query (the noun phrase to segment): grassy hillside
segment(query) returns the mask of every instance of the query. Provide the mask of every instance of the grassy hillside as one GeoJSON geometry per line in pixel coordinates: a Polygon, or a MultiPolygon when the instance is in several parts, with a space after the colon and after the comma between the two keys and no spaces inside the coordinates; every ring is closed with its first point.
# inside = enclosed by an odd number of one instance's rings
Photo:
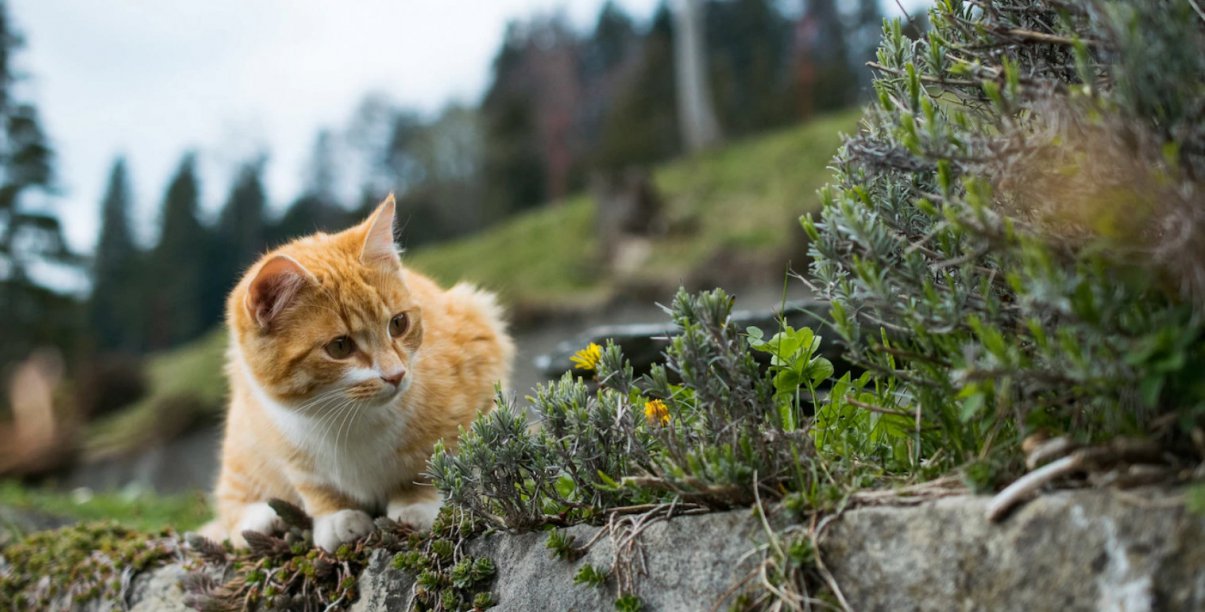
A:
{"type": "Polygon", "coordinates": [[[648,260],[638,273],[626,278],[609,278],[596,260],[599,246],[594,235],[593,202],[585,195],[512,219],[483,234],[407,253],[406,263],[447,283],[466,278],[499,292],[511,305],[574,305],[607,299],[620,283],[649,284],[675,284],[718,257],[735,254],[753,262],[779,256],[803,235],[796,218],[820,205],[814,192],[828,180],[827,164],[840,142],[840,133],[854,130],[857,113],[847,112],[669,164],[654,172],[655,185],[664,202],[669,227],[676,228],[654,244],[648,260]]]}
{"type": "MultiPolygon", "coordinates": [[[[840,133],[854,130],[857,112],[846,112],[662,166],[652,177],[664,202],[670,233],[655,242],[644,266],[627,278],[610,278],[597,260],[592,201],[583,195],[510,219],[484,233],[449,243],[414,250],[405,255],[405,263],[448,284],[465,278],[499,292],[505,302],[518,308],[561,308],[605,303],[622,284],[673,285],[733,258],[779,266],[784,253],[803,239],[797,217],[820,206],[815,192],[829,179],[826,165],[840,142],[840,133]]],[[[86,457],[97,458],[117,454],[153,439],[171,437],[199,417],[218,413],[225,390],[221,366],[226,336],[218,330],[198,341],[149,359],[150,394],[129,408],[90,427],[85,444],[86,457]]]]}

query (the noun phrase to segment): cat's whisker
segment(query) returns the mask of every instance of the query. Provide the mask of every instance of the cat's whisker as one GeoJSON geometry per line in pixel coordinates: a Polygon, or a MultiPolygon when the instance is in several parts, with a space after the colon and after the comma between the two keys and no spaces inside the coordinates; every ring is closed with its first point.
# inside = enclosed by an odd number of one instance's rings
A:
{"type": "Polygon", "coordinates": [[[319,402],[307,407],[300,412],[311,418],[315,418],[320,415],[324,415],[330,410],[332,406],[340,402],[342,398],[336,395],[329,398],[325,398],[322,402],[319,402]]]}
{"type": "MultiPolygon", "coordinates": [[[[339,441],[342,429],[352,409],[352,401],[350,400],[340,405],[338,416],[332,421],[333,431],[333,436],[329,441],[336,454],[339,454],[339,441]]],[[[323,439],[326,440],[326,430],[323,434],[323,439]]]]}
{"type": "MultiPolygon", "coordinates": [[[[347,427],[347,442],[350,442],[350,437],[354,428],[359,408],[363,403],[353,400],[350,404],[348,415],[345,419],[347,427]]],[[[337,452],[340,447],[340,439],[344,425],[340,425],[340,430],[336,437],[335,446],[337,452]]]]}
{"type": "Polygon", "coordinates": [[[309,402],[305,405],[294,408],[293,410],[304,415],[311,417],[317,416],[319,412],[339,399],[336,397],[328,397],[320,400],[309,402]]]}
{"type": "Polygon", "coordinates": [[[337,407],[328,410],[319,418],[318,422],[313,429],[320,431],[319,438],[324,437],[328,428],[336,415],[338,414],[337,407]]]}
{"type": "Polygon", "coordinates": [[[351,403],[351,399],[346,399],[330,411],[324,421],[325,424],[319,437],[324,440],[347,410],[351,403]]]}
{"type": "Polygon", "coordinates": [[[337,454],[339,453],[340,445],[340,440],[343,428],[347,421],[353,409],[351,403],[349,402],[346,409],[343,412],[343,418],[340,419],[338,428],[336,429],[334,437],[333,446],[337,454]]]}
{"type": "Polygon", "coordinates": [[[320,432],[317,439],[324,439],[327,434],[342,413],[343,408],[350,401],[345,397],[341,397],[332,399],[332,405],[327,405],[324,413],[315,424],[313,429],[320,432]],[[342,400],[337,403],[333,400],[342,400]]]}
{"type": "Polygon", "coordinates": [[[326,391],[308,399],[304,402],[293,409],[295,410],[304,413],[319,409],[324,405],[337,398],[339,390],[335,389],[326,391]]]}
{"type": "MultiPolygon", "coordinates": [[[[304,414],[324,411],[319,420],[318,426],[334,412],[338,409],[331,407],[341,401],[350,401],[346,394],[347,389],[343,388],[336,388],[325,392],[294,409],[304,414]]],[[[306,415],[313,417],[313,414],[306,415]]]]}

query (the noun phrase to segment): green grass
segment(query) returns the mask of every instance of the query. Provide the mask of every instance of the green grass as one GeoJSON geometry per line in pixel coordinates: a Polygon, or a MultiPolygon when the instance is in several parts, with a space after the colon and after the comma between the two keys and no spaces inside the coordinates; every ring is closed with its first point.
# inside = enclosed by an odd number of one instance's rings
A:
{"type": "Polygon", "coordinates": [[[203,493],[161,495],[147,493],[128,495],[124,493],[99,493],[84,495],[27,487],[13,481],[2,481],[0,485],[0,505],[20,510],[68,518],[80,521],[114,521],[126,527],[145,531],[172,528],[181,532],[197,528],[210,518],[208,503],[203,493]]]}
{"type": "Polygon", "coordinates": [[[431,275],[447,285],[465,279],[482,284],[499,293],[502,300],[508,303],[542,303],[564,305],[600,297],[608,290],[593,256],[598,244],[593,232],[594,217],[591,200],[580,196],[514,218],[481,234],[457,241],[415,250],[404,257],[404,264],[431,275]]]}
{"type": "Polygon", "coordinates": [[[515,306],[556,306],[598,303],[611,297],[616,287],[624,283],[675,285],[717,258],[738,253],[743,259],[771,264],[804,238],[797,217],[820,208],[816,192],[830,177],[826,167],[840,143],[840,133],[854,131],[858,112],[848,111],[696,156],[672,162],[656,170],[653,179],[665,206],[665,212],[671,231],[653,244],[648,262],[629,278],[609,278],[597,260],[598,242],[594,234],[593,201],[585,195],[505,221],[485,233],[452,242],[419,249],[406,255],[406,263],[446,283],[469,279],[498,292],[504,301],[515,306]]]}
{"type": "MultiPolygon", "coordinates": [[[[448,284],[467,279],[499,293],[503,301],[517,309],[566,309],[605,304],[622,284],[674,287],[716,262],[739,256],[743,262],[763,262],[767,267],[784,265],[789,258],[804,259],[799,215],[819,209],[818,189],[828,181],[827,164],[839,146],[841,133],[854,131],[859,111],[848,111],[671,163],[654,170],[653,179],[663,201],[669,232],[653,243],[647,262],[627,278],[611,278],[598,260],[598,242],[594,234],[594,206],[589,196],[581,195],[517,216],[478,235],[406,253],[405,263],[448,284]]],[[[226,390],[222,367],[226,335],[220,329],[190,344],[149,359],[149,396],[88,428],[84,454],[91,459],[121,454],[156,439],[170,438],[197,419],[219,415],[226,390]]]]}
{"type": "MultiPolygon", "coordinates": [[[[778,258],[805,239],[798,221],[799,215],[819,210],[820,200],[816,193],[829,179],[828,164],[840,143],[840,134],[854,131],[858,113],[847,112],[821,118],[805,125],[724,148],[708,154],[669,165],[656,174],[656,186],[667,197],[667,214],[673,219],[687,219],[696,231],[672,235],[655,246],[650,263],[643,273],[657,280],[673,280],[687,275],[716,256],[737,253],[754,260],[778,258]]],[[[802,250],[796,259],[803,260],[802,250]]]]}

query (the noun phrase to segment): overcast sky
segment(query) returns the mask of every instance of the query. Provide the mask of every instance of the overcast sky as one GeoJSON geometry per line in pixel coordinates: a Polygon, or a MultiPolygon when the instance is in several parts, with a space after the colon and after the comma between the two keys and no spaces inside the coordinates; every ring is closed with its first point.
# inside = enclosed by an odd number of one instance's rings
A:
{"type": "MultiPolygon", "coordinates": [[[[362,97],[371,90],[385,93],[396,102],[431,112],[453,99],[475,104],[486,85],[492,59],[509,20],[561,9],[580,29],[590,26],[603,0],[13,0],[8,9],[28,43],[17,59],[19,68],[32,77],[22,86],[38,106],[58,157],[57,169],[62,193],[56,204],[72,246],[90,252],[95,239],[99,206],[112,159],[119,153],[127,156],[135,189],[134,223],[143,239],[151,231],[168,180],[185,149],[201,151],[204,207],[210,211],[221,204],[233,166],[261,146],[271,153],[266,184],[272,206],[281,207],[300,190],[302,167],[318,128],[342,126],[362,97]]],[[[653,12],[658,0],[618,0],[635,17],[643,21],[653,12]]]]}

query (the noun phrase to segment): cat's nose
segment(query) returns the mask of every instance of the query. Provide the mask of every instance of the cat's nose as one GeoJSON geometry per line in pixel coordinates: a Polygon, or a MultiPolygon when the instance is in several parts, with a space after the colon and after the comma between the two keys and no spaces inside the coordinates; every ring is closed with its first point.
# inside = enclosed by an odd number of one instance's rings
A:
{"type": "Polygon", "coordinates": [[[405,369],[399,368],[391,373],[384,373],[379,377],[383,380],[395,386],[399,385],[406,373],[405,369]]]}

